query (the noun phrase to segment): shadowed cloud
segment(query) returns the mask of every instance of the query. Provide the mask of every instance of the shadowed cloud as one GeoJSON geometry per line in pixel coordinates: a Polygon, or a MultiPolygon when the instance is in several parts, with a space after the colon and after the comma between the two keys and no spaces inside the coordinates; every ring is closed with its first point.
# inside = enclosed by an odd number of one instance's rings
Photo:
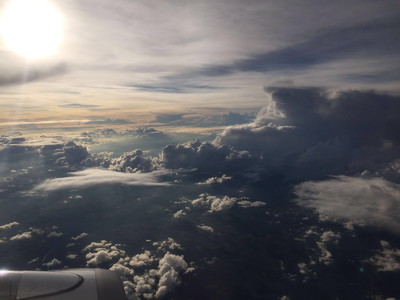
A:
{"type": "Polygon", "coordinates": [[[14,72],[15,73],[4,74],[0,75],[0,86],[16,85],[21,84],[33,82],[52,77],[65,74],[69,71],[65,63],[60,63],[45,69],[30,69],[27,67],[25,71],[20,73],[14,72]]]}

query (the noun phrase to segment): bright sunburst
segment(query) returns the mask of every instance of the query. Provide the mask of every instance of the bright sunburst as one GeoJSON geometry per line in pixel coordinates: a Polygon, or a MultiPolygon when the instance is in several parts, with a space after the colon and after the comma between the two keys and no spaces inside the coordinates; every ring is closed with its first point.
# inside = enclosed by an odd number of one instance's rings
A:
{"type": "Polygon", "coordinates": [[[38,58],[45,58],[55,53],[62,40],[62,18],[60,14],[50,2],[46,0],[12,0],[5,9],[2,15],[0,23],[0,28],[4,43],[11,50],[25,57],[33,59],[38,58]]]}

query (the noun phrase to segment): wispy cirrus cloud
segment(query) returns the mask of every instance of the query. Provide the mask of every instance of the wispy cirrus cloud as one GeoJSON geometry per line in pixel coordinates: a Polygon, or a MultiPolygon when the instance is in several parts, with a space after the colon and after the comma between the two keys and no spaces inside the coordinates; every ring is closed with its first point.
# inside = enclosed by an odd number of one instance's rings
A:
{"type": "Polygon", "coordinates": [[[24,121],[8,122],[0,123],[0,126],[5,126],[24,125],[36,125],[55,124],[60,124],[67,123],[65,124],[72,123],[83,123],[90,122],[90,120],[86,119],[77,119],[75,120],[56,120],[36,121],[24,121]]]}
{"type": "MultiPolygon", "coordinates": [[[[164,77],[165,83],[170,82],[185,82],[200,78],[229,76],[236,73],[250,72],[265,73],[274,72],[301,71],[307,71],[311,68],[320,65],[345,59],[362,59],[367,66],[378,57],[387,61],[393,61],[400,49],[400,43],[395,37],[400,33],[400,23],[397,18],[388,20],[375,20],[343,28],[331,28],[304,41],[261,53],[250,55],[242,59],[235,60],[228,64],[222,64],[204,65],[198,68],[190,68],[181,73],[172,74],[164,77]]],[[[353,74],[354,70],[347,69],[348,75],[344,74],[342,80],[348,80],[349,76],[359,81],[370,81],[378,77],[380,82],[387,80],[399,79],[392,74],[381,74],[378,69],[375,73],[365,74],[365,70],[359,70],[359,74],[353,74]]]]}
{"type": "Polygon", "coordinates": [[[76,108],[80,109],[89,108],[95,108],[100,106],[96,105],[92,105],[76,103],[69,103],[71,104],[67,104],[59,105],[59,107],[70,108],[76,108]]]}
{"type": "Polygon", "coordinates": [[[85,122],[86,124],[97,125],[119,125],[132,124],[133,122],[129,120],[123,119],[111,119],[107,118],[109,119],[95,120],[93,120],[85,122]]]}

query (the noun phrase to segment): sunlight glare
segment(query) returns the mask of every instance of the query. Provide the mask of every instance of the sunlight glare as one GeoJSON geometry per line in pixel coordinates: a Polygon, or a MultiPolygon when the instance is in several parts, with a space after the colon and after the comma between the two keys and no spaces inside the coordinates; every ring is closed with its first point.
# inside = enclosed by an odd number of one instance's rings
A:
{"type": "Polygon", "coordinates": [[[0,24],[0,31],[4,42],[8,49],[30,59],[45,58],[56,52],[62,40],[62,16],[50,2],[46,0],[12,0],[4,10],[1,17],[0,24]]]}

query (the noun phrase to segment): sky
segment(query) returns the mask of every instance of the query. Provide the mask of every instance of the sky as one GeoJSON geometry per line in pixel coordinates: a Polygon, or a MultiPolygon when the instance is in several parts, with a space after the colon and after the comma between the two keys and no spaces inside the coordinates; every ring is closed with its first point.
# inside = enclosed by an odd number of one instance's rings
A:
{"type": "Polygon", "coordinates": [[[400,273],[400,58],[400,1],[311,1],[207,0],[203,1],[103,0],[0,0],[0,254],[0,269],[33,270],[56,270],[72,268],[104,268],[118,273],[129,300],[160,299],[196,300],[277,299],[355,299],[392,300],[400,297],[399,277],[400,273]],[[9,5],[19,8],[9,18],[9,5]]]}
{"type": "MultiPolygon", "coordinates": [[[[62,16],[63,40],[53,55],[39,59],[28,59],[9,50],[3,42],[0,46],[1,56],[0,101],[2,122],[45,120],[108,119],[121,118],[146,122],[154,120],[158,114],[193,113],[207,114],[256,111],[268,101],[262,86],[274,84],[325,87],[331,89],[376,89],[398,93],[399,9],[398,1],[284,1],[170,1],[68,1],[50,3],[62,16]]],[[[8,1],[1,1],[0,5],[6,7],[8,1]]]]}

